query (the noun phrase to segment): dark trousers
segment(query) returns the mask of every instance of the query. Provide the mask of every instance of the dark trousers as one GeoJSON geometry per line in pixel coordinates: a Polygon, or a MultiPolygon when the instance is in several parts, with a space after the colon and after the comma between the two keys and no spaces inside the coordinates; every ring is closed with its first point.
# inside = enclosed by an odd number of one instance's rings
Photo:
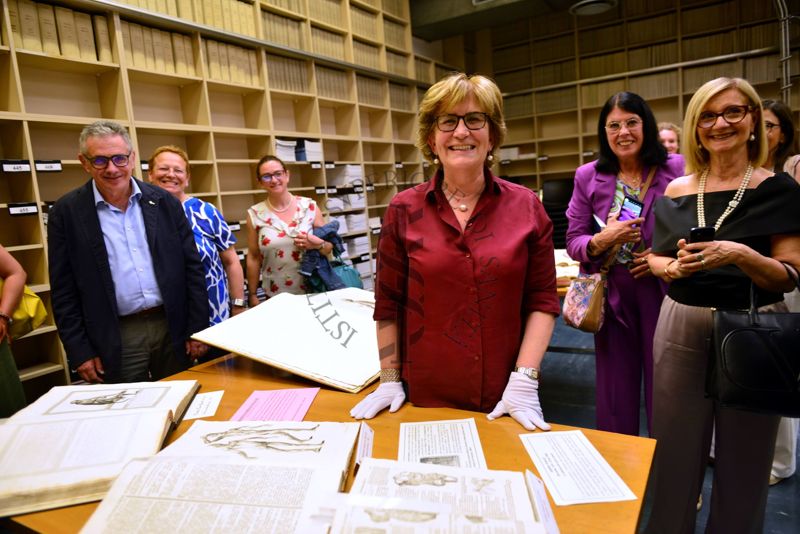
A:
{"type": "Polygon", "coordinates": [[[153,313],[141,316],[137,315],[121,317],[119,321],[122,344],[121,370],[118,377],[110,377],[112,382],[134,382],[159,380],[188,368],[188,362],[186,358],[174,354],[169,330],[165,313],[161,310],[153,313]]]}
{"type": "Polygon", "coordinates": [[[0,345],[0,418],[9,417],[19,410],[26,406],[26,401],[24,392],[8,341],[4,340],[0,345]]]}
{"type": "MultiPolygon", "coordinates": [[[[658,440],[654,462],[653,507],[646,533],[691,534],[695,532],[696,506],[702,484],[713,428],[716,434],[714,474],[707,533],[762,533],[771,466],[779,417],[725,408],[704,396],[707,364],[709,356],[712,321],[711,309],[680,304],[667,297],[663,303],[654,341],[654,372],[653,437],[658,440]]],[[[782,302],[763,308],[767,310],[784,307],[782,302]]]]}

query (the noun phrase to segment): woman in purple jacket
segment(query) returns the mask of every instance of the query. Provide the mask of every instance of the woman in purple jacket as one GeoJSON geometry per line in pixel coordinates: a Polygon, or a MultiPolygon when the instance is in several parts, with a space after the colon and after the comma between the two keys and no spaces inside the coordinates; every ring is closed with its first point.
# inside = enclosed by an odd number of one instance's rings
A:
{"type": "Polygon", "coordinates": [[[577,169],[573,194],[568,207],[567,251],[572,258],[581,262],[581,273],[597,273],[606,261],[610,261],[604,325],[595,336],[596,368],[596,412],[598,429],[634,435],[639,435],[640,392],[643,375],[648,428],[652,408],[653,336],[665,287],[650,271],[645,258],[650,251],[654,220],[652,209],[655,199],[661,196],[670,181],[683,174],[684,160],[680,155],[668,155],[659,141],[656,121],[647,103],[635,93],[621,92],[610,97],[601,111],[598,123],[600,158],[577,169]],[[641,213],[637,215],[621,208],[626,197],[630,199],[625,206],[640,203],[641,213]]]}

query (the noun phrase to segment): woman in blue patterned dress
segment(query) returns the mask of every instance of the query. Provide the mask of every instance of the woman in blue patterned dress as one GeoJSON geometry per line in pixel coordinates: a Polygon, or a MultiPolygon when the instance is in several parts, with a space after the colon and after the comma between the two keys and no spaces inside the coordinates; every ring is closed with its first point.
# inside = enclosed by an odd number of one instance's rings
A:
{"type": "Polygon", "coordinates": [[[191,174],[187,153],[179,147],[168,145],[157,148],[149,160],[149,179],[151,183],[168,191],[181,202],[193,233],[204,268],[210,309],[209,326],[219,323],[231,316],[244,310],[243,270],[237,253],[234,247],[236,240],[221,213],[211,204],[189,195],[185,191],[188,186],[191,174]]]}

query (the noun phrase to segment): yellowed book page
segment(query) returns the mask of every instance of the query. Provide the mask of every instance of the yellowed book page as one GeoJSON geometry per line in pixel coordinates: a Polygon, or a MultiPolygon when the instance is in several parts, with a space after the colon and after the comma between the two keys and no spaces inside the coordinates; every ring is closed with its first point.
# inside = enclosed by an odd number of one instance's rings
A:
{"type": "Polygon", "coordinates": [[[143,69],[147,69],[147,63],[145,57],[143,29],[141,25],[130,23],[130,36],[133,55],[133,64],[136,68],[143,69]]]}
{"type": "Polygon", "coordinates": [[[206,43],[207,61],[209,78],[216,80],[222,80],[222,74],[220,64],[219,43],[212,40],[207,40],[206,43]]]}
{"type": "Polygon", "coordinates": [[[21,29],[20,17],[18,1],[16,0],[8,0],[7,2],[8,6],[11,28],[14,43],[16,47],[23,47],[23,39],[21,29]]]}
{"type": "Polygon", "coordinates": [[[74,12],[70,9],[56,6],[55,11],[60,46],[62,55],[67,57],[80,58],[80,51],[77,32],[75,24],[74,12]]]}
{"type": "Polygon", "coordinates": [[[145,58],[145,64],[147,69],[155,69],[155,59],[153,47],[152,30],[150,27],[142,26],[143,38],[143,47],[145,58]]]}
{"type": "Polygon", "coordinates": [[[175,66],[175,72],[180,75],[187,75],[188,71],[186,53],[184,48],[183,35],[176,33],[172,33],[171,36],[175,66]]]}
{"type": "Polygon", "coordinates": [[[39,51],[43,50],[42,45],[41,36],[38,18],[38,11],[35,4],[29,0],[20,0],[19,4],[20,24],[22,36],[22,48],[28,50],[39,51]]]}
{"type": "MultiPolygon", "coordinates": [[[[182,19],[191,21],[195,21],[195,14],[192,8],[192,0],[177,0],[177,16],[182,19]]],[[[198,1],[194,2],[199,8],[200,2],[198,1]]]]}
{"type": "Polygon", "coordinates": [[[94,15],[92,18],[99,61],[111,63],[113,60],[108,24],[108,22],[105,15],[94,15]]]}
{"type": "Polygon", "coordinates": [[[97,54],[91,18],[90,14],[76,11],[74,13],[75,25],[77,34],[80,53],[82,59],[90,61],[97,61],[97,54]]]}
{"type": "Polygon", "coordinates": [[[197,71],[195,57],[194,48],[192,40],[189,36],[182,35],[182,39],[184,44],[184,48],[186,56],[187,68],[187,74],[191,76],[197,76],[197,71]]]}
{"type": "Polygon", "coordinates": [[[131,38],[131,24],[123,20],[121,23],[121,30],[123,41],[123,45],[125,52],[126,62],[128,67],[135,66],[133,50],[131,38]]]}
{"type": "Polygon", "coordinates": [[[38,13],[40,31],[42,38],[43,51],[49,54],[56,55],[60,55],[60,48],[58,42],[58,37],[53,6],[40,3],[36,5],[38,13]]]}
{"type": "Polygon", "coordinates": [[[165,69],[165,63],[160,29],[151,28],[152,40],[153,45],[155,66],[156,72],[162,73],[165,69]]]}
{"type": "Polygon", "coordinates": [[[170,73],[175,73],[175,62],[173,53],[171,33],[165,31],[161,31],[161,39],[164,57],[165,67],[165,72],[170,73]]]}

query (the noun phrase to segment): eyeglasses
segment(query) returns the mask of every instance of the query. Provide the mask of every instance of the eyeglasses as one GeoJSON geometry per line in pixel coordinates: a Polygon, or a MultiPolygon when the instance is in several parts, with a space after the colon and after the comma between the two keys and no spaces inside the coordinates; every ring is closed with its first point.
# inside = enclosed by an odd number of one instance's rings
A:
{"type": "Polygon", "coordinates": [[[619,133],[624,125],[628,131],[637,130],[642,124],[642,120],[635,118],[630,118],[624,121],[611,121],[605,125],[605,129],[609,132],[613,134],[619,133]]]}
{"type": "Polygon", "coordinates": [[[765,121],[764,125],[767,131],[768,132],[773,131],[771,130],[777,127],[778,129],[780,126],[781,125],[777,124],[767,121],[765,121]]]}
{"type": "Polygon", "coordinates": [[[464,115],[446,114],[436,117],[436,125],[439,130],[443,132],[449,132],[453,131],[457,128],[459,121],[463,119],[465,126],[470,130],[480,130],[486,125],[488,114],[481,112],[471,112],[464,115]]]}
{"type": "Polygon", "coordinates": [[[86,156],[86,158],[94,169],[104,169],[108,166],[109,162],[113,163],[117,167],[126,167],[128,164],[130,156],[132,152],[127,153],[129,154],[118,154],[110,156],[98,156],[92,157],[86,156]]]}
{"type": "Polygon", "coordinates": [[[285,170],[280,170],[273,173],[266,173],[259,176],[258,179],[261,182],[269,182],[273,180],[278,180],[282,179],[285,174],[285,170]]]}
{"type": "Polygon", "coordinates": [[[171,171],[175,176],[183,176],[187,173],[184,169],[172,167],[158,167],[154,170],[160,174],[167,174],[171,171]]]}
{"type": "Polygon", "coordinates": [[[730,125],[736,124],[742,121],[752,109],[751,107],[742,105],[736,105],[728,107],[721,112],[704,111],[699,114],[697,125],[701,128],[710,128],[716,124],[717,120],[720,116],[730,125]]]}

